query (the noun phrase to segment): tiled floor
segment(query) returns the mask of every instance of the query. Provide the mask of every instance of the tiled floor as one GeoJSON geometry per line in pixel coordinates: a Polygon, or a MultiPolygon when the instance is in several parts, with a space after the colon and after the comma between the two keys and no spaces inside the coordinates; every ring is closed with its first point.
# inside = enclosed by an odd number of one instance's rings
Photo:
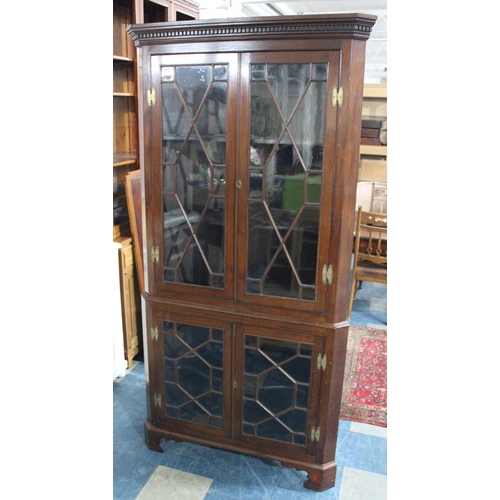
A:
{"type": "MultiPolygon", "coordinates": [[[[340,421],[336,460],[338,468],[335,487],[322,493],[313,492],[302,487],[307,473],[286,468],[277,463],[184,442],[180,443],[162,441],[163,453],[150,451],[144,442],[143,423],[146,418],[146,401],[143,363],[139,360],[124,378],[115,380],[113,385],[114,397],[114,500],[153,500],[161,498],[180,500],[181,496],[154,496],[154,484],[161,480],[161,474],[167,474],[163,479],[167,484],[171,475],[178,471],[195,475],[186,480],[186,488],[194,487],[193,492],[185,497],[194,500],[232,500],[297,499],[362,500],[386,500],[387,448],[385,428],[346,421],[340,421]],[[212,481],[206,493],[207,479],[212,481]],[[148,485],[153,492],[146,488],[141,492],[150,478],[148,485]],[[195,476],[201,476],[199,485],[195,476]]],[[[385,328],[387,323],[386,286],[369,283],[364,283],[354,303],[351,324],[361,326],[371,326],[385,328]]]]}

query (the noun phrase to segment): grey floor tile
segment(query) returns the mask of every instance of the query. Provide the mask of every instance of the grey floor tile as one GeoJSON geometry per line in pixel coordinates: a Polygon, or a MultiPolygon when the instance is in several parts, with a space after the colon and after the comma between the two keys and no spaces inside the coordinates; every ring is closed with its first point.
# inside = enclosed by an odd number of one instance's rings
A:
{"type": "Polygon", "coordinates": [[[382,311],[387,311],[387,304],[386,300],[381,298],[373,297],[370,301],[370,308],[371,310],[382,311]]]}
{"type": "Polygon", "coordinates": [[[387,428],[379,426],[372,425],[355,422],[351,423],[350,431],[365,434],[386,438],[387,438],[387,428]]]}
{"type": "Polygon", "coordinates": [[[340,489],[339,500],[387,500],[387,477],[384,475],[351,468],[345,466],[343,473],[340,489]]]}
{"type": "Polygon", "coordinates": [[[168,498],[179,500],[203,500],[212,483],[212,479],[188,473],[159,465],[137,497],[137,500],[161,500],[168,498]],[[168,491],[168,497],[165,495],[168,491]]]}

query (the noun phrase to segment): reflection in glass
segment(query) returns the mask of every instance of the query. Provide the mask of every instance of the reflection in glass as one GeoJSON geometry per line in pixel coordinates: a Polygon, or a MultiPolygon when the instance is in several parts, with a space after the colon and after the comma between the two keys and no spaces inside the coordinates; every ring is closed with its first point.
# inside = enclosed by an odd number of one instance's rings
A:
{"type": "Polygon", "coordinates": [[[164,281],[193,284],[206,287],[225,288],[226,164],[226,137],[227,125],[226,106],[228,69],[226,64],[197,66],[165,66],[161,68],[163,124],[163,150],[162,154],[163,178],[164,241],[163,246],[164,281]]]}
{"type": "Polygon", "coordinates": [[[228,69],[227,65],[216,65],[214,68],[214,79],[217,80],[227,80],[228,74],[228,69]]]}
{"type": "Polygon", "coordinates": [[[267,81],[278,103],[278,106],[284,116],[285,120],[289,120],[291,114],[297,105],[300,98],[304,93],[306,87],[310,79],[311,64],[269,64],[267,71],[267,81]]]}
{"type": "Polygon", "coordinates": [[[307,423],[307,413],[312,363],[312,345],[303,343],[261,337],[245,336],[243,407],[242,433],[246,435],[276,440],[298,445],[305,446],[307,423]]]}
{"type": "Polygon", "coordinates": [[[223,330],[218,329],[164,321],[163,326],[163,334],[165,377],[166,411],[167,415],[174,418],[191,421],[218,428],[222,428],[223,406],[222,386],[223,382],[223,330]]]}
{"type": "Polygon", "coordinates": [[[162,82],[166,82],[173,81],[175,72],[174,67],[168,67],[166,66],[161,68],[161,78],[162,82]]]}
{"type": "Polygon", "coordinates": [[[247,293],[284,297],[312,301],[316,300],[316,279],[317,275],[319,220],[323,167],[324,105],[328,64],[256,64],[251,66],[251,110],[249,164],[247,293]]]}

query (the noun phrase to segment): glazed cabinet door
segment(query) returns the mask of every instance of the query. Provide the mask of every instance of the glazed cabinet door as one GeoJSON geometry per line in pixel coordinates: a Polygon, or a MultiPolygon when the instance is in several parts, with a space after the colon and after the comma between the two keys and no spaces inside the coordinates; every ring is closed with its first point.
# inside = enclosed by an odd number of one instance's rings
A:
{"type": "Polygon", "coordinates": [[[145,169],[150,182],[146,184],[146,199],[151,200],[151,211],[148,229],[152,235],[153,269],[151,292],[166,290],[194,295],[208,295],[215,298],[233,297],[234,253],[231,249],[234,241],[234,189],[227,188],[234,180],[235,154],[235,121],[231,114],[236,108],[237,70],[237,56],[233,54],[184,54],[151,56],[151,78],[156,102],[151,109],[151,150],[146,152],[152,156],[145,169]]]}
{"type": "Polygon", "coordinates": [[[332,52],[256,53],[242,55],[241,75],[242,89],[241,137],[239,159],[238,244],[240,259],[238,266],[238,296],[240,300],[251,303],[316,312],[325,311],[327,281],[324,273],[329,265],[333,188],[336,150],[337,108],[328,97],[339,82],[339,51],[332,52]]]}
{"type": "Polygon", "coordinates": [[[284,450],[291,455],[313,455],[315,448],[314,431],[317,425],[320,383],[322,371],[317,359],[320,358],[324,339],[320,336],[294,333],[292,328],[282,330],[268,329],[239,324],[236,328],[235,357],[235,385],[238,389],[235,404],[235,437],[247,446],[271,451],[279,447],[281,453],[284,450]]]}
{"type": "Polygon", "coordinates": [[[151,342],[153,351],[150,360],[151,371],[150,375],[151,385],[150,392],[153,424],[167,424],[172,431],[200,433],[202,435],[226,436],[230,433],[231,335],[231,324],[209,319],[197,319],[187,315],[166,312],[162,309],[153,309],[151,326],[154,338],[151,342]]]}

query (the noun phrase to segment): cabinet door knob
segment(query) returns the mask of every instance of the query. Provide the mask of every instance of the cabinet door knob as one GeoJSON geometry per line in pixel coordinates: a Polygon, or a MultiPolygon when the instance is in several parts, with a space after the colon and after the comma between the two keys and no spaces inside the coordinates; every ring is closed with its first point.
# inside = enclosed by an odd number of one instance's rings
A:
{"type": "Polygon", "coordinates": [[[242,185],[242,181],[240,180],[238,180],[237,183],[237,188],[240,189],[241,189],[242,185]]]}

